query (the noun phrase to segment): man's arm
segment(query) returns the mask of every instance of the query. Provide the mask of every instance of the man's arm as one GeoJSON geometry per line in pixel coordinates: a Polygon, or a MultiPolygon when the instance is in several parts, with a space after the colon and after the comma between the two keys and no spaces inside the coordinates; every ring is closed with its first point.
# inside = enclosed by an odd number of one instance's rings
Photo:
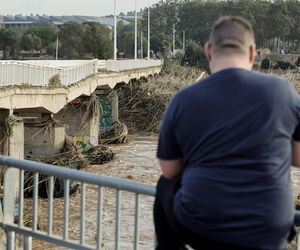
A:
{"type": "Polygon", "coordinates": [[[292,165],[296,167],[300,167],[300,141],[293,141],[292,148],[292,165]]]}
{"type": "Polygon", "coordinates": [[[160,158],[159,162],[163,175],[166,179],[170,179],[174,178],[180,174],[182,170],[182,159],[166,160],[161,160],[160,158]]]}

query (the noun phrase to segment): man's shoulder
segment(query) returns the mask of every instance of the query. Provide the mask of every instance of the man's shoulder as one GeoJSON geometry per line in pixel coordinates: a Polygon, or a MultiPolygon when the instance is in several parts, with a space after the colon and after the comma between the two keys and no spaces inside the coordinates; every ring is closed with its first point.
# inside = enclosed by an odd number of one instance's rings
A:
{"type": "Polygon", "coordinates": [[[238,69],[234,70],[228,70],[212,74],[205,78],[197,81],[195,83],[180,90],[173,96],[173,103],[185,103],[185,99],[188,103],[194,96],[197,97],[202,94],[206,94],[206,90],[212,91],[210,90],[216,86],[222,86],[222,88],[227,88],[229,83],[235,81],[239,85],[245,84],[254,88],[258,88],[263,91],[263,89],[267,91],[273,92],[287,90],[291,88],[290,82],[286,79],[282,77],[276,75],[253,71],[238,69]]]}
{"type": "Polygon", "coordinates": [[[267,82],[272,84],[273,83],[285,84],[288,83],[288,80],[278,75],[270,74],[261,72],[253,71],[249,71],[249,76],[254,78],[259,79],[262,81],[267,82]]]}

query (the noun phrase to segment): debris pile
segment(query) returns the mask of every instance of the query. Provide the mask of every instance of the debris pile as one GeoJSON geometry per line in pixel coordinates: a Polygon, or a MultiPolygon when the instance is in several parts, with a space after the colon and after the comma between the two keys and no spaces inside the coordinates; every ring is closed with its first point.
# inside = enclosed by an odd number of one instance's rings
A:
{"type": "Polygon", "coordinates": [[[173,65],[162,72],[160,76],[153,78],[146,79],[140,82],[132,82],[125,86],[118,87],[119,103],[119,119],[126,124],[131,132],[144,132],[157,133],[159,130],[163,114],[171,96],[180,89],[192,84],[197,80],[205,76],[204,72],[197,68],[183,67],[177,65],[173,65]]]}
{"type": "Polygon", "coordinates": [[[83,153],[84,156],[87,161],[92,165],[97,165],[104,164],[114,159],[114,154],[112,150],[107,147],[103,145],[100,145],[89,149],[88,151],[83,153]]]}
{"type": "Polygon", "coordinates": [[[113,123],[113,124],[112,128],[108,131],[100,132],[99,135],[99,144],[123,144],[128,142],[128,129],[126,125],[125,124],[118,121],[118,122],[113,123]]]}
{"type": "MultiPolygon", "coordinates": [[[[81,148],[77,146],[71,138],[66,135],[65,145],[61,152],[57,154],[43,157],[35,158],[31,157],[30,160],[41,162],[53,165],[68,167],[74,169],[82,169],[90,164],[103,164],[113,159],[114,153],[110,149],[105,146],[98,146],[90,148],[87,152],[82,152],[81,148]]],[[[31,197],[33,190],[33,173],[25,171],[24,176],[24,197],[31,197]]],[[[38,193],[39,197],[44,198],[48,198],[48,176],[43,175],[39,175],[39,189],[38,193]]],[[[53,194],[55,198],[62,197],[64,194],[64,184],[63,180],[58,178],[54,178],[54,194],[53,194]]],[[[70,183],[70,195],[76,192],[78,188],[78,183],[74,181],[70,183]]]]}

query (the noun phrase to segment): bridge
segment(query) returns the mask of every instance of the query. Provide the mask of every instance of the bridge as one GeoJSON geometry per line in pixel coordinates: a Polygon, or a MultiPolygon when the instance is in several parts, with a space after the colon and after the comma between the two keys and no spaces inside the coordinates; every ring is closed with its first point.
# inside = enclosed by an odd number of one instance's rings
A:
{"type": "MultiPolygon", "coordinates": [[[[4,126],[6,118],[13,115],[17,118],[18,122],[15,123],[15,130],[19,123],[25,124],[25,130],[23,125],[19,125],[22,134],[25,139],[25,154],[29,152],[33,156],[43,154],[50,155],[57,152],[61,149],[64,139],[63,135],[65,131],[71,136],[79,138],[85,141],[90,141],[91,138],[97,138],[99,130],[100,114],[89,120],[89,124],[85,124],[85,130],[80,130],[80,125],[82,121],[82,114],[74,108],[74,99],[77,104],[83,102],[82,97],[86,103],[88,97],[97,94],[100,100],[109,94],[111,99],[111,123],[118,121],[118,97],[116,93],[112,91],[117,84],[126,84],[131,81],[157,74],[160,72],[162,64],[161,60],[124,60],[120,61],[108,60],[96,60],[73,60],[69,61],[65,60],[39,61],[0,61],[0,125],[0,139],[4,138],[6,128],[4,126]],[[42,135],[35,136],[34,140],[29,140],[37,131],[37,125],[45,123],[50,117],[58,120],[62,125],[55,126],[51,132],[47,141],[41,145],[36,145],[42,135]],[[67,113],[72,113],[72,117],[68,117],[67,113]],[[55,146],[52,140],[56,141],[55,146]]],[[[15,156],[22,155],[22,150],[12,149],[14,153],[9,151],[8,155],[15,156]]],[[[3,152],[4,148],[0,146],[0,153],[7,154],[3,152]]]]}
{"type": "MultiPolygon", "coordinates": [[[[100,108],[96,108],[90,113],[90,107],[99,107],[102,99],[109,100],[111,106],[109,123],[105,126],[110,126],[118,120],[118,95],[114,89],[117,84],[125,84],[160,73],[162,65],[160,60],[96,60],[10,61],[0,61],[0,154],[24,160],[24,156],[33,157],[52,155],[57,154],[63,148],[66,133],[75,140],[97,146],[102,113],[100,108]]],[[[24,249],[31,249],[31,235],[39,238],[65,246],[80,249],[95,249],[86,247],[82,238],[79,244],[70,242],[66,239],[53,238],[50,231],[47,238],[36,228],[37,204],[37,193],[35,193],[33,212],[33,226],[32,231],[24,230],[14,226],[14,208],[18,202],[21,207],[24,198],[23,193],[24,171],[29,169],[21,167],[17,169],[17,165],[9,165],[3,160],[2,164],[8,167],[4,175],[3,217],[0,208],[0,227],[7,229],[7,249],[15,249],[14,232],[26,235],[24,239],[24,249]]],[[[51,181],[49,191],[53,193],[53,176],[63,178],[66,182],[65,190],[69,190],[70,179],[99,186],[107,185],[120,190],[120,180],[116,181],[114,186],[109,185],[110,181],[106,180],[94,181],[92,176],[81,179],[81,173],[65,172],[60,176],[59,172],[43,172],[45,168],[40,172],[38,164],[36,170],[30,169],[35,174],[35,181],[38,182],[38,174],[48,174],[51,181]]],[[[154,194],[153,188],[140,186],[136,189],[129,188],[128,190],[137,194],[154,194]]],[[[123,187],[137,185],[130,183],[122,183],[123,187]]],[[[119,248],[118,236],[116,236],[116,249],[119,248]]],[[[139,244],[136,238],[135,243],[135,250],[139,244]]],[[[99,245],[101,241],[100,237],[96,249],[100,249],[99,245]]],[[[35,191],[38,187],[38,183],[35,183],[35,191]]]]}

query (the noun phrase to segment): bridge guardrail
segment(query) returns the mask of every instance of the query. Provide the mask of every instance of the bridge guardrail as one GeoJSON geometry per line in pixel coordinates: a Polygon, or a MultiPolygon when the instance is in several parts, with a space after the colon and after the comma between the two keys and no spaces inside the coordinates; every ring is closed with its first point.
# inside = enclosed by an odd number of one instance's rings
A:
{"type": "Polygon", "coordinates": [[[117,72],[122,71],[135,69],[139,69],[151,67],[157,67],[162,65],[162,61],[160,60],[156,60],[152,59],[148,60],[143,60],[139,59],[137,60],[120,60],[116,61],[112,60],[107,60],[107,70],[117,72]]]}
{"type": "Polygon", "coordinates": [[[98,69],[98,59],[88,61],[84,62],[71,67],[57,68],[47,66],[43,66],[31,64],[26,64],[25,62],[13,61],[0,61],[0,85],[18,85],[29,84],[35,86],[48,86],[50,79],[55,75],[59,75],[62,85],[66,86],[77,82],[88,77],[93,74],[97,73],[98,69]]]}
{"type": "Polygon", "coordinates": [[[0,61],[0,86],[17,85],[22,85],[27,84],[35,86],[49,86],[49,81],[53,76],[58,75],[63,86],[67,86],[78,82],[98,72],[98,70],[105,70],[115,72],[153,67],[158,67],[162,65],[162,60],[121,60],[116,61],[112,60],[103,60],[93,59],[95,60],[84,61],[73,66],[66,66],[69,64],[64,61],[56,63],[57,61],[40,61],[20,62],[22,61],[0,61]],[[60,63],[62,67],[59,67],[60,63]],[[46,63],[49,62],[49,65],[46,63]]]}
{"type": "Polygon", "coordinates": [[[101,249],[102,244],[103,200],[104,194],[103,187],[108,187],[116,190],[115,223],[115,242],[114,249],[118,250],[120,246],[121,195],[121,191],[127,191],[135,194],[133,248],[138,250],[139,244],[139,227],[140,199],[140,195],[155,196],[155,187],[151,185],[143,184],[128,180],[94,174],[77,170],[61,167],[35,162],[24,160],[19,160],[5,156],[0,156],[0,165],[8,168],[17,170],[19,174],[19,219],[16,224],[14,221],[13,209],[8,207],[11,202],[13,183],[6,183],[4,189],[3,208],[3,219],[0,218],[0,227],[5,229],[7,241],[6,250],[13,250],[15,246],[15,234],[23,236],[24,249],[32,249],[32,237],[68,248],[89,250],[94,249],[101,249]],[[88,245],[85,239],[86,235],[85,231],[86,227],[86,201],[85,197],[87,184],[95,186],[97,191],[96,245],[92,246],[88,245]],[[73,240],[69,239],[69,221],[70,197],[69,190],[71,181],[76,181],[80,182],[80,231],[78,240],[73,240]],[[63,216],[64,220],[63,233],[60,237],[53,234],[53,198],[54,178],[60,178],[64,180],[64,207],[63,216]],[[48,187],[48,227],[46,233],[38,229],[38,197],[39,175],[47,175],[48,187]],[[24,170],[33,173],[33,187],[32,224],[31,228],[25,227],[23,222],[24,208],[24,197],[23,193],[24,177],[24,170]]]}

